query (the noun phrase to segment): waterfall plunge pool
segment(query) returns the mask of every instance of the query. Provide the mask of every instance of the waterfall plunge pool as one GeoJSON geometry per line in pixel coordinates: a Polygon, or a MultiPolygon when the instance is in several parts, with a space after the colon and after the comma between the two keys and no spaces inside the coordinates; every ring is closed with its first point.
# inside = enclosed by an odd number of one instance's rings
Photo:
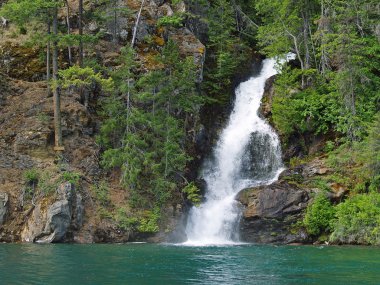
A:
{"type": "Polygon", "coordinates": [[[346,246],[282,246],[260,245],[219,246],[209,247],[191,247],[156,244],[93,244],[87,245],[65,244],[50,244],[46,245],[26,244],[0,244],[0,284],[52,284],[56,285],[71,284],[131,284],[135,285],[144,284],[230,284],[263,284],[267,285],[292,284],[379,284],[380,276],[380,248],[376,247],[346,246]]]}

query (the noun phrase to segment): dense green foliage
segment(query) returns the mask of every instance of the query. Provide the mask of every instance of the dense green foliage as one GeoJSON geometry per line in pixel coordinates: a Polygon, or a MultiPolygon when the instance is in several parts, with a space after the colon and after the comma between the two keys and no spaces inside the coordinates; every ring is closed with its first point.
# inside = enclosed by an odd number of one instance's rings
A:
{"type": "Polygon", "coordinates": [[[242,39],[243,34],[238,31],[239,22],[236,17],[237,11],[233,1],[225,0],[217,0],[210,3],[207,17],[208,27],[208,40],[207,45],[209,57],[207,59],[207,64],[205,70],[205,80],[203,86],[206,93],[220,103],[225,104],[229,102],[232,91],[232,80],[237,73],[241,71],[242,64],[250,58],[249,42],[242,39]]]}
{"type": "Polygon", "coordinates": [[[291,51],[295,53],[298,67],[285,66],[276,83],[276,95],[273,105],[273,120],[277,127],[283,135],[288,137],[295,133],[325,133],[329,131],[338,132],[350,141],[363,139],[368,133],[367,127],[379,110],[380,94],[379,90],[380,84],[379,72],[380,68],[380,46],[376,29],[376,19],[380,16],[375,1],[370,0],[358,2],[354,1],[302,1],[294,3],[294,1],[272,1],[260,0],[255,2],[255,6],[261,18],[262,24],[258,29],[258,39],[266,54],[273,56],[291,51]]]}
{"type": "Polygon", "coordinates": [[[319,193],[315,198],[313,202],[307,209],[303,222],[308,233],[315,236],[319,234],[324,231],[325,232],[330,230],[330,225],[331,221],[334,217],[335,211],[333,207],[327,197],[323,193],[319,193]]]}
{"type": "Polygon", "coordinates": [[[336,219],[333,226],[334,230],[330,238],[331,241],[337,243],[362,244],[371,244],[380,245],[380,193],[371,193],[369,194],[363,194],[357,195],[336,206],[336,219]]]}
{"type": "Polygon", "coordinates": [[[159,68],[141,76],[137,77],[131,73],[134,54],[132,50],[125,50],[121,57],[121,68],[114,73],[114,79],[118,88],[116,95],[106,99],[103,105],[103,115],[107,117],[102,126],[101,133],[97,140],[105,149],[102,162],[103,166],[109,169],[120,168],[122,172],[122,183],[129,190],[130,198],[130,206],[142,209],[155,209],[140,220],[139,230],[146,232],[155,232],[158,220],[159,209],[172,199],[181,194],[181,187],[186,186],[187,180],[182,178],[185,167],[190,158],[186,153],[186,133],[190,127],[190,117],[196,115],[203,100],[195,91],[196,71],[192,58],[180,59],[178,48],[173,42],[169,41],[163,49],[157,59],[159,68]]]}
{"type": "Polygon", "coordinates": [[[260,22],[257,32],[259,44],[266,55],[275,56],[291,52],[295,53],[296,60],[284,66],[274,82],[276,95],[273,100],[272,113],[273,122],[285,141],[297,138],[305,142],[315,135],[327,134],[335,139],[326,143],[327,162],[331,170],[329,174],[313,180],[312,186],[329,192],[332,183],[349,191],[350,197],[335,207],[322,195],[317,196],[314,201],[307,209],[303,223],[309,234],[315,236],[332,232],[331,241],[338,243],[356,243],[379,244],[379,204],[378,199],[380,187],[379,149],[380,73],[380,46],[378,28],[378,21],[380,14],[377,1],[368,0],[362,1],[279,1],[257,0],[252,2],[260,22]]]}
{"type": "MultiPolygon", "coordinates": [[[[200,109],[205,103],[220,104],[224,107],[229,106],[235,76],[243,72],[242,67],[252,55],[252,49],[259,49],[265,56],[277,56],[292,52],[296,54],[296,60],[284,66],[276,79],[272,111],[273,122],[285,141],[293,136],[303,137],[329,133],[335,138],[326,145],[329,167],[334,171],[328,175],[314,181],[315,187],[329,191],[328,183],[337,182],[349,190],[351,197],[338,206],[332,205],[324,195],[317,195],[306,213],[303,224],[311,235],[333,232],[331,239],[335,242],[350,242],[379,243],[378,193],[380,186],[380,77],[379,11],[377,0],[356,1],[320,0],[295,1],[243,0],[189,0],[187,4],[200,8],[201,14],[177,12],[156,19],[157,34],[147,36],[140,50],[130,48],[128,44],[120,51],[119,63],[106,65],[99,61],[91,47],[86,47],[88,51],[84,64],[61,63],[57,79],[51,86],[66,89],[75,87],[82,93],[103,93],[98,105],[103,109],[99,115],[103,119],[97,141],[102,149],[101,165],[108,171],[120,173],[120,182],[125,190],[128,202],[114,208],[109,195],[112,190],[106,182],[96,182],[92,189],[102,211],[102,217],[114,219],[122,229],[144,232],[158,232],[162,209],[185,198],[196,206],[201,202],[200,191],[192,181],[188,181],[186,174],[191,157],[188,150],[197,130],[200,109]],[[203,82],[199,82],[200,74],[193,57],[186,58],[169,38],[173,29],[185,27],[197,33],[197,21],[207,26],[204,32],[207,51],[199,50],[205,57],[203,82]],[[149,67],[141,65],[141,58],[146,49],[153,55],[149,67]],[[153,48],[152,38],[159,38],[161,43],[153,48]],[[361,222],[365,225],[361,232],[359,226],[361,222]]],[[[32,22],[39,27],[52,22],[54,10],[58,6],[61,15],[66,1],[54,0],[44,1],[10,0],[0,8],[0,13],[18,25],[21,34],[31,33],[25,23],[32,22]]],[[[123,16],[127,21],[135,19],[134,11],[114,0],[101,0],[83,15],[87,24],[92,21],[109,28],[114,46],[118,43],[118,17],[123,16]]],[[[101,35],[78,34],[65,31],[61,21],[56,35],[42,29],[30,37],[42,47],[50,42],[58,44],[60,48],[75,47],[86,42],[97,43],[101,35]]],[[[32,170],[24,174],[25,183],[45,194],[54,193],[58,182],[69,181],[77,185],[81,174],[63,171],[52,178],[47,174],[32,170]]],[[[181,2],[172,0],[172,6],[181,2]]],[[[0,91],[4,84],[0,78],[0,91]]]]}
{"type": "Polygon", "coordinates": [[[335,150],[330,152],[328,155],[328,166],[334,169],[334,175],[330,178],[332,179],[346,186],[346,187],[354,192],[359,193],[377,191],[380,189],[380,167],[379,163],[380,155],[379,143],[380,144],[379,130],[380,122],[378,115],[368,129],[369,135],[361,141],[350,144],[347,143],[340,146],[335,150]]]}

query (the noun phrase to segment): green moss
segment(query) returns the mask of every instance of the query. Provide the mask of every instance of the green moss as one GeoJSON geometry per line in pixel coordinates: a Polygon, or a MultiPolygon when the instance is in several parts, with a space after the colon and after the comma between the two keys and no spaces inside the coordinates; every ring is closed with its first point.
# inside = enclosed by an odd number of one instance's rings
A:
{"type": "Polygon", "coordinates": [[[13,59],[8,63],[10,64],[4,68],[9,71],[7,75],[13,78],[21,79],[30,81],[34,81],[38,78],[42,78],[45,74],[46,68],[44,60],[40,60],[40,49],[38,48],[22,45],[18,45],[10,43],[5,43],[0,50],[0,57],[8,57],[13,59]]]}

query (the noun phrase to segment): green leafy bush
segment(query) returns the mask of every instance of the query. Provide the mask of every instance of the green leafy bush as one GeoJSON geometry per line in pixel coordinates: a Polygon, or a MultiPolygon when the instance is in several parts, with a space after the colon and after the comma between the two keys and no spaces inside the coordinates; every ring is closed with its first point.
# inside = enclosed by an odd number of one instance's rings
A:
{"type": "MultiPolygon", "coordinates": [[[[273,100],[272,113],[273,122],[278,130],[286,137],[288,137],[297,132],[300,133],[311,132],[316,134],[328,132],[336,123],[339,116],[338,106],[339,102],[335,95],[330,93],[328,87],[318,78],[315,80],[321,83],[316,87],[311,87],[301,90],[299,79],[303,73],[297,69],[291,69],[288,65],[282,69],[282,73],[277,78],[275,84],[276,95],[273,100]]],[[[312,76],[316,76],[313,70],[309,70],[312,76]]]]}
{"type": "Polygon", "coordinates": [[[97,199],[100,203],[102,206],[106,206],[110,203],[109,196],[109,188],[108,184],[104,181],[102,181],[96,185],[93,185],[91,188],[92,190],[95,194],[97,199]]]}
{"type": "Polygon", "coordinates": [[[114,219],[118,225],[118,227],[122,229],[127,231],[130,230],[134,230],[138,224],[138,219],[135,217],[131,217],[127,208],[125,207],[121,207],[117,209],[115,215],[114,214],[114,219]]]}
{"type": "Polygon", "coordinates": [[[160,28],[160,26],[164,26],[179,27],[183,25],[184,17],[182,14],[174,14],[170,16],[164,16],[158,19],[157,24],[160,28]]]}
{"type": "Polygon", "coordinates": [[[40,177],[38,185],[39,188],[44,195],[49,195],[54,193],[58,186],[59,182],[53,177],[53,173],[50,171],[45,171],[40,173],[40,177]]]}
{"type": "Polygon", "coordinates": [[[40,176],[38,170],[34,168],[26,170],[23,174],[24,181],[28,184],[36,184],[38,181],[40,176]]]}
{"type": "Polygon", "coordinates": [[[187,198],[193,205],[198,206],[200,205],[201,201],[201,196],[199,188],[192,182],[185,186],[182,190],[183,193],[185,193],[187,198]]]}
{"type": "Polygon", "coordinates": [[[380,193],[371,193],[369,194],[359,194],[336,206],[336,220],[333,225],[333,231],[329,240],[335,243],[356,244],[365,244],[380,245],[380,193]]]}
{"type": "Polygon", "coordinates": [[[324,194],[320,193],[315,198],[312,204],[308,206],[305,217],[303,222],[306,229],[309,234],[316,236],[324,232],[330,231],[330,226],[331,222],[334,218],[335,210],[328,199],[324,194]]]}
{"type": "Polygon", "coordinates": [[[77,187],[79,186],[79,181],[81,176],[80,173],[74,172],[66,171],[62,173],[60,180],[62,182],[67,182],[71,183],[77,187]]]}
{"type": "Polygon", "coordinates": [[[146,233],[155,233],[159,231],[159,227],[158,222],[160,218],[160,208],[156,208],[152,211],[145,211],[145,217],[141,218],[139,222],[138,230],[141,232],[146,233]]]}

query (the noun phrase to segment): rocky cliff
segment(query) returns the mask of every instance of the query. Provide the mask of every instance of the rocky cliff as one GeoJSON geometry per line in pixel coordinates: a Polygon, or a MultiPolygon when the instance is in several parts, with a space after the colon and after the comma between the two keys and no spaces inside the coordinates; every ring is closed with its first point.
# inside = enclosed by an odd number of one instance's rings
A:
{"type": "MultiPolygon", "coordinates": [[[[60,155],[54,151],[53,102],[52,97],[47,96],[45,78],[45,63],[38,57],[45,48],[26,45],[26,36],[14,37],[16,27],[10,23],[2,32],[2,40],[0,44],[0,203],[0,241],[11,242],[107,242],[124,242],[137,239],[147,239],[160,240],[165,236],[163,231],[155,235],[139,235],[138,233],[120,228],[115,216],[123,201],[128,200],[128,193],[120,186],[118,170],[106,172],[99,165],[101,150],[95,140],[101,123],[99,99],[105,95],[95,89],[90,93],[90,105],[86,108],[78,90],[72,89],[62,92],[61,101],[63,139],[65,150],[60,155]],[[107,189],[102,188],[102,181],[107,181],[107,189]],[[103,193],[107,193],[106,200],[103,193]]],[[[151,0],[145,2],[136,34],[136,49],[141,68],[138,72],[143,73],[155,68],[154,57],[169,38],[178,44],[182,56],[193,56],[198,69],[199,81],[201,81],[205,52],[205,47],[186,26],[157,28],[157,20],[164,16],[169,16],[176,12],[185,13],[187,8],[183,1],[173,5],[164,1],[151,0]]],[[[115,66],[122,47],[131,40],[135,18],[119,15],[116,23],[91,21],[86,23],[84,28],[86,33],[96,35],[100,30],[103,36],[96,44],[86,51],[111,70],[115,66]]],[[[173,206],[165,210],[162,229],[169,232],[173,226],[184,201],[179,200],[173,206]]],[[[137,12],[140,7],[140,1],[118,1],[118,5],[137,12]]],[[[72,23],[76,23],[77,13],[76,1],[68,1],[72,12],[71,16],[72,23]]],[[[66,64],[67,51],[62,48],[60,62],[61,67],[66,64]]],[[[85,10],[90,13],[98,4],[91,2],[85,3],[85,10]]],[[[72,24],[72,33],[77,33],[77,25],[72,24]]],[[[62,22],[65,15],[60,15],[62,22]]]]}

